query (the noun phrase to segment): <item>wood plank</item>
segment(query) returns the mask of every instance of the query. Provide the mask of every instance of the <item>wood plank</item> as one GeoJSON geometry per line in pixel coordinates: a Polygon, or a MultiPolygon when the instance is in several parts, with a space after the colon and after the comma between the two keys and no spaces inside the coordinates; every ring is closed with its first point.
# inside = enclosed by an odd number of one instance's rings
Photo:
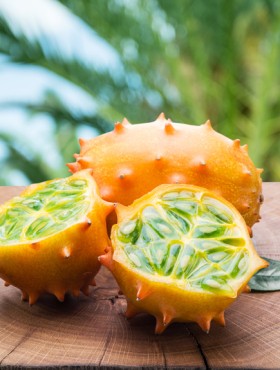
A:
{"type": "MultiPolygon", "coordinates": [[[[0,286],[0,360],[1,368],[16,368],[45,367],[60,368],[64,367],[75,368],[129,368],[162,369],[166,368],[187,369],[246,369],[279,369],[280,359],[280,293],[244,294],[226,311],[227,326],[223,328],[213,324],[209,335],[205,334],[194,324],[172,324],[162,336],[154,335],[154,319],[147,315],[142,315],[129,321],[124,318],[125,301],[123,296],[118,295],[118,288],[108,271],[102,269],[97,278],[98,287],[92,289],[88,298],[82,296],[75,298],[67,296],[65,302],[61,303],[51,296],[43,296],[32,308],[25,302],[21,302],[19,292],[16,288],[0,286]]],[[[264,188],[265,202],[262,209],[262,221],[254,227],[254,240],[257,248],[262,255],[280,260],[280,204],[278,200],[280,195],[280,183],[265,183],[264,188]]],[[[19,193],[22,188],[16,187],[0,187],[0,203],[19,193]]]]}

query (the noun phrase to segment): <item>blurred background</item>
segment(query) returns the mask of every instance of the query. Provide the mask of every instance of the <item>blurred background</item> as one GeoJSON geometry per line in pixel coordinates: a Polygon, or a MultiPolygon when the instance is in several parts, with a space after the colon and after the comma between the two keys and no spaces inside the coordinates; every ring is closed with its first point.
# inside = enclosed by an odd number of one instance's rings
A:
{"type": "Polygon", "coordinates": [[[280,182],[280,0],[60,0],[0,0],[0,185],[22,185],[68,175],[65,163],[73,161],[72,154],[79,151],[78,137],[89,138],[111,130],[114,123],[125,116],[133,123],[153,121],[162,110],[175,122],[202,124],[210,117],[215,129],[231,138],[240,138],[242,144],[248,143],[250,155],[257,166],[264,167],[263,180],[280,182]]]}

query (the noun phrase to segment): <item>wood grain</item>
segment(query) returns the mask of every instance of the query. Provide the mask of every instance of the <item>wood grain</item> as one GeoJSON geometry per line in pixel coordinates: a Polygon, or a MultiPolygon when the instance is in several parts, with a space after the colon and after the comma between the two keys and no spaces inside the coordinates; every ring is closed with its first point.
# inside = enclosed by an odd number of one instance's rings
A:
{"type": "MultiPolygon", "coordinates": [[[[243,294],[226,312],[226,327],[222,328],[213,324],[209,335],[205,334],[194,324],[172,324],[161,337],[154,334],[154,319],[147,315],[141,315],[129,321],[124,318],[123,314],[126,305],[124,297],[118,294],[118,289],[110,274],[103,268],[97,278],[97,287],[91,289],[89,297],[81,296],[77,298],[67,296],[65,302],[61,303],[51,296],[44,296],[32,307],[20,300],[20,293],[16,288],[0,286],[0,367],[4,369],[40,368],[61,369],[95,369],[99,368],[110,369],[122,368],[163,369],[169,368],[184,369],[280,369],[280,292],[243,294]]],[[[280,260],[280,183],[265,183],[264,188],[265,202],[262,209],[262,221],[254,227],[254,242],[261,255],[280,260]]],[[[21,192],[21,187],[0,187],[0,203],[21,192]]]]}

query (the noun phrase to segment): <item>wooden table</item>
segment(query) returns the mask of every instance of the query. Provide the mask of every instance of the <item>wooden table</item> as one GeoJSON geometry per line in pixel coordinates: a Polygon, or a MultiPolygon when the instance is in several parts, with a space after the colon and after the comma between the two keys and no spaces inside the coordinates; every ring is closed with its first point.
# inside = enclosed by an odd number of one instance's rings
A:
{"type": "MultiPolygon", "coordinates": [[[[127,321],[123,316],[126,304],[123,296],[118,296],[118,289],[113,279],[107,271],[101,270],[97,278],[98,287],[92,288],[89,298],[82,296],[75,298],[67,296],[64,303],[59,303],[54,297],[46,296],[40,299],[37,304],[31,307],[20,299],[20,291],[13,287],[0,286],[0,367],[4,369],[38,368],[89,369],[102,368],[187,369],[280,369],[280,292],[243,294],[226,312],[226,328],[212,324],[210,334],[206,334],[195,324],[173,324],[160,336],[154,334],[154,319],[146,314],[127,321]]],[[[265,203],[262,208],[262,221],[254,227],[254,239],[256,247],[262,256],[280,259],[280,183],[265,183],[264,188],[265,203]]],[[[0,203],[21,191],[19,187],[0,187],[0,203]]]]}

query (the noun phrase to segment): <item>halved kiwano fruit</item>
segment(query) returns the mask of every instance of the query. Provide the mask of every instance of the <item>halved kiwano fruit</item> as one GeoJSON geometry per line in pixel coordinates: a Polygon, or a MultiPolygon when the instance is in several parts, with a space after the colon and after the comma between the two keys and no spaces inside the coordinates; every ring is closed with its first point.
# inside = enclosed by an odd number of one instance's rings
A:
{"type": "Polygon", "coordinates": [[[111,270],[127,298],[127,318],[144,311],[156,316],[156,333],[161,333],[171,321],[182,322],[192,321],[198,323],[208,333],[212,319],[224,325],[224,311],[246,287],[251,276],[259,269],[267,266],[267,262],[259,257],[253,247],[245,222],[239,213],[229,202],[209,191],[200,187],[185,185],[161,185],[135,202],[129,207],[117,206],[118,224],[113,227],[111,238],[113,249],[108,250],[108,253],[100,257],[100,261],[111,270]]]}
{"type": "Polygon", "coordinates": [[[81,290],[86,294],[91,283],[100,266],[97,257],[103,253],[109,242],[106,230],[106,216],[112,210],[113,205],[102,200],[99,196],[98,189],[88,169],[67,178],[53,180],[29,186],[21,195],[14,198],[0,207],[0,277],[5,280],[7,286],[11,284],[22,290],[23,299],[28,299],[32,305],[42,293],[48,292],[53,294],[62,301],[66,292],[78,295],[81,290]]]}

